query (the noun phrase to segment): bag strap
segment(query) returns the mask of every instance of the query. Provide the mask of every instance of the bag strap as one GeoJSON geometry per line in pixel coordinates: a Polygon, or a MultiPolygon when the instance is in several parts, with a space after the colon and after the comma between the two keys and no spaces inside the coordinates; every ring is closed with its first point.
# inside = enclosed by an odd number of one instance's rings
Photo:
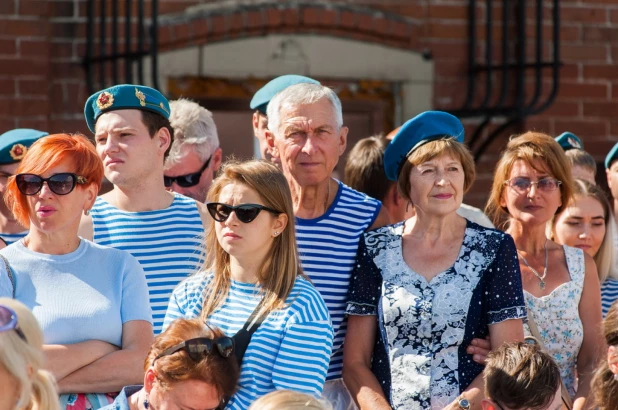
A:
{"type": "Polygon", "coordinates": [[[15,298],[16,290],[15,280],[13,272],[8,261],[4,255],[0,254],[0,257],[4,262],[7,273],[12,286],[12,296],[13,300],[15,298]]]}
{"type": "MultiPolygon", "coordinates": [[[[530,331],[541,349],[546,352],[540,333],[536,324],[532,316],[530,309],[528,309],[527,314],[528,324],[530,331]]],[[[561,396],[564,407],[568,410],[572,410],[573,406],[573,402],[563,381],[560,377],[561,389],[561,396]]]]}

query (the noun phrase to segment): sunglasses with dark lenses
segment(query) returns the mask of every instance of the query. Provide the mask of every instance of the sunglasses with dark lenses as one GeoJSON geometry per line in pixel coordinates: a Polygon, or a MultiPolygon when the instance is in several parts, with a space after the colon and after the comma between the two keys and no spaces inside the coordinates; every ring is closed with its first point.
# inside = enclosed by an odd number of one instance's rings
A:
{"type": "Polygon", "coordinates": [[[173,177],[165,176],[164,174],[164,184],[166,188],[170,188],[175,181],[178,186],[185,188],[191,187],[197,185],[200,181],[201,175],[208,166],[213,156],[209,157],[209,158],[198,172],[190,174],[173,177]]]}
{"type": "Polygon", "coordinates": [[[235,206],[215,202],[211,202],[206,204],[208,210],[213,219],[218,222],[223,222],[228,219],[232,212],[236,212],[236,216],[242,223],[249,223],[255,219],[259,214],[263,210],[270,212],[277,215],[283,213],[270,208],[257,204],[243,204],[235,206]]]}
{"type": "Polygon", "coordinates": [[[229,358],[234,352],[234,340],[230,337],[225,336],[213,339],[207,338],[196,338],[184,341],[165,350],[154,359],[156,360],[162,357],[171,355],[181,350],[186,352],[193,361],[198,362],[213,351],[213,347],[215,347],[218,354],[224,358],[229,358]]]}
{"type": "Polygon", "coordinates": [[[27,340],[22,330],[20,329],[16,313],[10,308],[4,305],[0,305],[0,332],[2,332],[14,330],[17,334],[23,341],[27,343],[27,340]]]}
{"type": "Polygon", "coordinates": [[[18,188],[21,193],[29,196],[34,195],[40,192],[45,182],[46,182],[50,190],[57,195],[66,195],[72,192],[77,184],[84,184],[88,181],[85,177],[77,175],[73,173],[61,173],[55,174],[48,178],[44,178],[35,174],[24,173],[15,175],[15,180],[18,188]]]}

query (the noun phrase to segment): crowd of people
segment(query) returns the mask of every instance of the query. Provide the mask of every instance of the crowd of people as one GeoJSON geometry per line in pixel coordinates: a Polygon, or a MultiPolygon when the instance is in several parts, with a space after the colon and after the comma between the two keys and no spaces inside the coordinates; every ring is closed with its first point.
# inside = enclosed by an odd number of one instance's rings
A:
{"type": "Polygon", "coordinates": [[[343,124],[343,108],[335,92],[312,78],[290,75],[275,78],[258,91],[251,102],[253,129],[260,147],[256,160],[224,160],[212,113],[186,98],[170,102],[157,90],[139,85],[120,84],[95,93],[85,102],[85,120],[94,137],[17,128],[0,135],[0,303],[0,410],[209,410],[290,410],[473,409],[496,410],[617,409],[618,391],[618,236],[614,217],[618,211],[618,144],[608,154],[604,166],[614,202],[596,184],[597,165],[576,135],[566,132],[556,138],[533,130],[510,138],[497,164],[485,212],[462,202],[475,180],[475,162],[466,145],[461,120],[439,110],[421,113],[387,135],[363,138],[349,152],[342,182],[332,176],[347,147],[348,128],[343,124]]]}

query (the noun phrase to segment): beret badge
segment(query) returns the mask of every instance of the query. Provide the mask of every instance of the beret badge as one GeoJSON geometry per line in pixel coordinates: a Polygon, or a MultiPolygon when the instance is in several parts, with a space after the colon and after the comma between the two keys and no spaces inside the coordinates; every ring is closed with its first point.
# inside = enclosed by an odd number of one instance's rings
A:
{"type": "Polygon", "coordinates": [[[106,109],[112,106],[114,102],[114,98],[112,94],[108,92],[105,91],[101,93],[100,92],[99,96],[96,101],[97,107],[101,110],[102,110],[106,109]]]}
{"type": "Polygon", "coordinates": [[[18,143],[14,145],[13,146],[9,152],[9,153],[13,160],[18,161],[22,159],[25,155],[27,151],[27,148],[23,145],[18,143]]]}
{"type": "Polygon", "coordinates": [[[140,103],[141,106],[146,106],[146,98],[144,93],[140,91],[136,88],[135,91],[135,95],[138,99],[140,103]]]}
{"type": "Polygon", "coordinates": [[[582,147],[580,143],[578,141],[571,137],[569,137],[567,141],[573,147],[578,149],[582,149],[582,147]]]}

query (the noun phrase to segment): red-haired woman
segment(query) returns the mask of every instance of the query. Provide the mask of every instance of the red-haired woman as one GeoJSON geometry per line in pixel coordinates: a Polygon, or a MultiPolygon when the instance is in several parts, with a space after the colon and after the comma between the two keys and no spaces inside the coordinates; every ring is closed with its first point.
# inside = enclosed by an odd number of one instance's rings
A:
{"type": "Polygon", "coordinates": [[[118,392],[125,385],[141,382],[143,375],[141,366],[152,341],[152,321],[144,272],[135,258],[125,251],[102,247],[77,236],[81,215],[92,207],[103,177],[103,167],[92,143],[82,136],[58,134],[39,139],[27,152],[14,176],[9,178],[5,200],[18,221],[30,230],[26,237],[2,250],[7,263],[0,261],[0,290],[5,289],[3,296],[13,296],[31,309],[43,329],[46,366],[57,379],[62,405],[72,410],[95,409],[108,404],[113,400],[105,392],[118,392]],[[13,284],[6,284],[9,272],[14,278],[13,284]],[[70,394],[74,392],[86,392],[90,394],[70,394]]]}
{"type": "Polygon", "coordinates": [[[158,335],[145,361],[143,385],[126,386],[112,404],[100,410],[146,410],[193,409],[210,410],[222,407],[222,403],[234,393],[239,376],[239,369],[234,350],[234,343],[231,337],[227,337],[220,329],[207,326],[200,319],[177,319],[170,324],[166,331],[158,335]]]}

